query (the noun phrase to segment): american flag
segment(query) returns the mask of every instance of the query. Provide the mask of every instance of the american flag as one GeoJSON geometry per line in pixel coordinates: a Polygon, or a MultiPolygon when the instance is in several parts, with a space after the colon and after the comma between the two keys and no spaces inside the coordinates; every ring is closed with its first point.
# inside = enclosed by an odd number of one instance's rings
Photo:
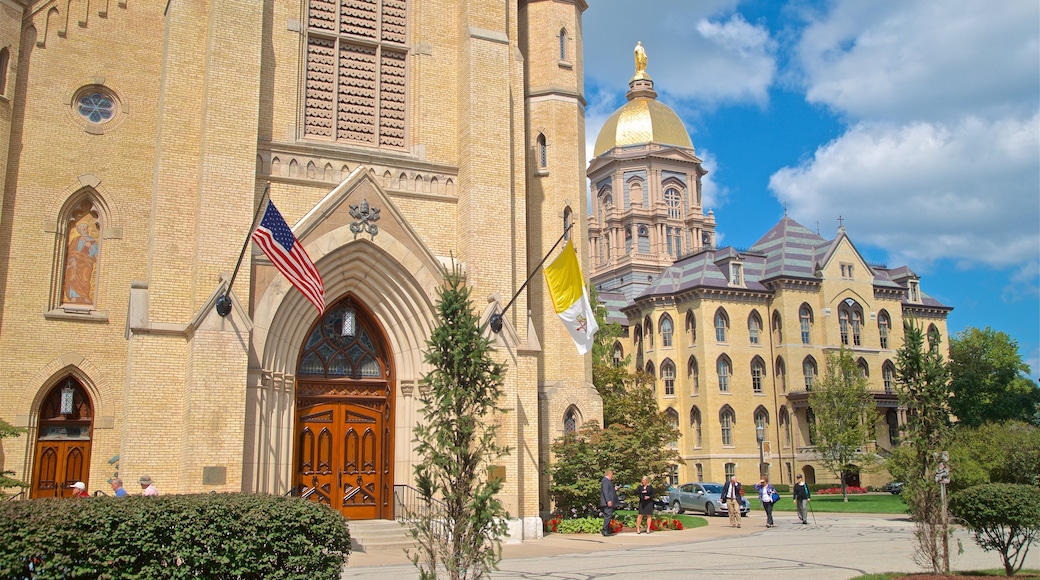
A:
{"type": "Polygon", "coordinates": [[[302,246],[298,241],[274,204],[268,199],[268,204],[258,227],[252,234],[252,238],[277,268],[319,311],[319,315],[324,312],[325,306],[323,281],[318,271],[302,246]]]}

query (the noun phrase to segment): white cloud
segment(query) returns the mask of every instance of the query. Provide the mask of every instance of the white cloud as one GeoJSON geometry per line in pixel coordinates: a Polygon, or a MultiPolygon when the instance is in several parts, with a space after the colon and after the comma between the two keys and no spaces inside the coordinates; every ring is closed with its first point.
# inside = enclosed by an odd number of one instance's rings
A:
{"type": "Polygon", "coordinates": [[[832,220],[841,214],[852,237],[886,250],[898,263],[923,264],[946,257],[965,265],[978,264],[1005,266],[1036,260],[1040,246],[1040,115],[1025,119],[1012,117],[991,121],[969,117],[951,125],[922,122],[900,125],[881,123],[859,123],[833,142],[820,147],[812,158],[795,167],[783,168],[771,177],[769,188],[780,201],[789,201],[791,215],[803,223],[832,220]]]}
{"type": "Polygon", "coordinates": [[[851,1],[835,2],[826,14],[811,16],[797,47],[798,61],[804,71],[807,101],[827,106],[853,119],[922,120],[957,120],[968,109],[976,116],[999,117],[1035,112],[1040,79],[1036,57],[1040,51],[1040,3],[1033,1],[941,0],[904,0],[890,3],[851,1]]]}
{"type": "MultiPolygon", "coordinates": [[[[1010,278],[1010,284],[1003,289],[1001,297],[1005,303],[1015,303],[1028,300],[1037,301],[1040,297],[1040,260],[1035,259],[1020,267],[1010,278]]],[[[1040,367],[1034,365],[1033,368],[1040,372],[1040,367]]]]}
{"type": "Polygon", "coordinates": [[[659,0],[644,0],[638,3],[638,13],[667,15],[660,18],[641,18],[631,14],[634,5],[631,1],[595,0],[583,17],[585,30],[596,29],[596,35],[585,35],[586,76],[601,84],[623,92],[634,71],[633,49],[637,41],[642,41],[648,56],[648,72],[665,102],[693,100],[712,107],[720,102],[749,102],[762,105],[768,100],[768,90],[776,74],[776,44],[765,27],[748,23],[740,14],[732,14],[735,0],[698,1],[689,3],[659,0]]]}

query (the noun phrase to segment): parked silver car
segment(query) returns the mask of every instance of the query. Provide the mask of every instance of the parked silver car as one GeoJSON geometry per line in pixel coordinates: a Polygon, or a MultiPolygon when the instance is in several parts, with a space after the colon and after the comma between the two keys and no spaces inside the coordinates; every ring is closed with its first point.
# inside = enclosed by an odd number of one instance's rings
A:
{"type": "MultiPolygon", "coordinates": [[[[668,499],[668,503],[672,508],[674,512],[680,514],[686,511],[700,511],[709,516],[728,514],[728,509],[725,501],[721,500],[722,483],[687,483],[671,490],[668,499]]],[[[750,510],[750,503],[746,498],[741,497],[741,516],[747,516],[750,510]]]]}

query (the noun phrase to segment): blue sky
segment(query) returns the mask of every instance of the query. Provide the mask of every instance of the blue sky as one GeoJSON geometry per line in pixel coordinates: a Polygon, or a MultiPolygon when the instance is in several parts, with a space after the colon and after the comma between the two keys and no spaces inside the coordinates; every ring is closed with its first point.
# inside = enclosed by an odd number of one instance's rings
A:
{"type": "Polygon", "coordinates": [[[947,320],[951,334],[972,326],[1002,330],[1016,339],[1034,378],[1040,376],[1040,3],[1033,0],[780,1],[589,0],[583,27],[588,157],[603,122],[621,104],[634,68],[632,52],[637,41],[643,42],[659,99],[682,116],[697,153],[710,173],[704,180],[704,208],[715,210],[720,244],[748,248],[783,216],[785,201],[790,217],[832,239],[841,215],[848,234],[868,262],[909,266],[921,276],[921,289],[954,309],[947,320]]]}

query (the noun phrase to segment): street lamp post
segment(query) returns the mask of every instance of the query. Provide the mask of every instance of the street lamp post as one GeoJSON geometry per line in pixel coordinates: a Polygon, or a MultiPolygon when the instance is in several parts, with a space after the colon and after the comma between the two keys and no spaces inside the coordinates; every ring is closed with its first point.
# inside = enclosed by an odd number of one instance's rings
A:
{"type": "Polygon", "coordinates": [[[759,448],[759,459],[760,457],[759,468],[760,476],[765,476],[764,455],[763,447],[765,435],[765,427],[760,423],[756,428],[756,437],[759,448]]]}

